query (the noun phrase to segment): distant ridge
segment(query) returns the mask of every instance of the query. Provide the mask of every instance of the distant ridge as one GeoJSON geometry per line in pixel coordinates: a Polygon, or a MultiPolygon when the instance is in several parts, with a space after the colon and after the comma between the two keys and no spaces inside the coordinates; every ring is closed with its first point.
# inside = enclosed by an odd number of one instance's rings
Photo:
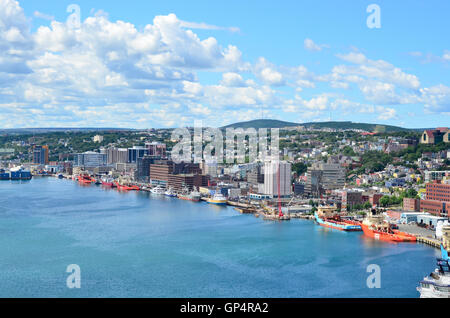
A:
{"type": "Polygon", "coordinates": [[[287,122],[278,120],[266,119],[261,119],[244,122],[240,122],[232,124],[222,127],[223,128],[256,128],[254,129],[263,128],[281,128],[288,127],[303,126],[309,128],[316,128],[345,129],[359,129],[371,132],[388,132],[409,131],[414,129],[409,129],[396,126],[388,125],[375,124],[361,123],[356,123],[349,121],[337,121],[319,122],[299,123],[287,122]]]}
{"type": "Polygon", "coordinates": [[[302,124],[296,123],[283,121],[279,120],[267,119],[258,119],[260,120],[255,120],[244,122],[240,122],[232,124],[222,127],[223,128],[257,128],[255,129],[262,128],[275,128],[292,127],[299,126],[302,124]]]}
{"type": "Polygon", "coordinates": [[[29,133],[33,134],[34,133],[40,133],[63,132],[92,132],[96,131],[100,132],[109,131],[128,131],[133,130],[135,129],[121,128],[13,128],[11,129],[0,129],[0,133],[12,133],[16,134],[21,133],[25,133],[25,134],[29,133]]]}

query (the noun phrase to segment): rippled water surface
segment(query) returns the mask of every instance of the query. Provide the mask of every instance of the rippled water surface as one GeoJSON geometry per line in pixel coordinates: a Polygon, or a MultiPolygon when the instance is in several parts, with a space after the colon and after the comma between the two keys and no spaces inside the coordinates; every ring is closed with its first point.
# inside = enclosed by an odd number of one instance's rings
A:
{"type": "Polygon", "coordinates": [[[81,186],[73,181],[50,178],[36,178],[28,182],[0,181],[0,293],[0,297],[419,297],[415,287],[421,279],[433,270],[437,251],[427,246],[409,243],[395,244],[374,241],[357,233],[347,233],[318,227],[311,221],[297,220],[281,223],[263,221],[251,215],[241,215],[230,207],[219,207],[137,192],[121,192],[96,186],[81,186]],[[68,264],[78,264],[81,269],[81,289],[69,289],[66,285],[68,264]],[[381,289],[366,288],[368,264],[378,264],[381,269],[381,289]]]}

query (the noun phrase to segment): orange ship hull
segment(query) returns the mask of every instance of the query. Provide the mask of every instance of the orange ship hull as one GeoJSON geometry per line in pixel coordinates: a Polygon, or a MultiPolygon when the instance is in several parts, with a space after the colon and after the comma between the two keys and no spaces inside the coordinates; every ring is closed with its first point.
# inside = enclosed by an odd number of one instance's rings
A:
{"type": "Polygon", "coordinates": [[[199,202],[201,200],[199,199],[195,199],[184,196],[179,196],[178,198],[182,200],[195,202],[199,202]]]}
{"type": "Polygon", "coordinates": [[[137,191],[141,189],[137,186],[131,186],[121,185],[117,183],[115,183],[116,187],[120,190],[124,190],[129,191],[133,190],[137,191]]]}
{"type": "Polygon", "coordinates": [[[379,240],[394,242],[416,242],[416,237],[407,233],[395,230],[393,233],[388,233],[376,230],[370,229],[367,225],[361,224],[361,227],[365,236],[366,236],[379,240]]]}
{"type": "Polygon", "coordinates": [[[92,178],[86,176],[82,177],[84,176],[78,176],[78,180],[80,183],[87,184],[92,184],[90,183],[94,182],[92,178]]]}

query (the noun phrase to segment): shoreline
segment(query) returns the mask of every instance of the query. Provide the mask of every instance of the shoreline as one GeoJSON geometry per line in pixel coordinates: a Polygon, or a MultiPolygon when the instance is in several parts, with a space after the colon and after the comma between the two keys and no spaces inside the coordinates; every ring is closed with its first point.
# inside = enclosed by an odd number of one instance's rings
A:
{"type": "MultiPolygon", "coordinates": [[[[226,206],[232,207],[241,214],[251,214],[258,218],[268,221],[279,221],[279,222],[292,219],[299,219],[313,221],[315,220],[314,215],[310,215],[301,213],[291,213],[288,219],[280,219],[275,215],[267,214],[264,210],[249,203],[245,203],[233,201],[227,201],[226,206]]],[[[412,235],[416,237],[416,242],[436,249],[440,249],[440,241],[432,236],[433,231],[425,229],[412,225],[399,225],[403,232],[412,235]]],[[[78,182],[78,181],[72,178],[72,176],[64,175],[61,179],[58,174],[34,175],[32,177],[42,178],[51,177],[60,180],[66,180],[78,182]]],[[[150,192],[141,188],[144,183],[129,183],[135,185],[140,185],[138,190],[119,190],[122,192],[150,192]]],[[[0,181],[27,182],[32,181],[32,179],[26,180],[2,180],[0,181]]],[[[202,197],[198,203],[207,202],[206,198],[202,197]]],[[[163,193],[156,196],[162,196],[167,197],[163,193]]],[[[103,185],[96,185],[101,187],[103,185]]],[[[89,187],[92,184],[88,184],[89,187]]],[[[172,197],[178,199],[180,198],[174,197],[172,197]]]]}

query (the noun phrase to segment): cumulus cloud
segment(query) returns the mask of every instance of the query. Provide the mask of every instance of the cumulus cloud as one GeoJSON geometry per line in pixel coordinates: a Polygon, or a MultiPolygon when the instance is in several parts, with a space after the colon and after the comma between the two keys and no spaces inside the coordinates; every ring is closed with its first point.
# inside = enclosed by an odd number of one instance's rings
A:
{"type": "Polygon", "coordinates": [[[425,106],[427,111],[439,113],[440,112],[450,116],[450,87],[441,84],[428,88],[424,88],[420,90],[421,93],[420,100],[425,106]]]}
{"type": "MultiPolygon", "coordinates": [[[[251,119],[261,112],[267,117],[272,115],[271,110],[277,110],[281,113],[298,113],[303,117],[317,118],[331,110],[339,110],[344,112],[370,114],[384,120],[396,119],[396,110],[391,105],[423,103],[428,112],[449,113],[449,87],[441,84],[422,89],[418,77],[382,60],[373,60],[358,51],[337,55],[341,62],[327,74],[318,75],[303,65],[286,66],[274,63],[262,57],[250,62],[244,61],[242,52],[235,45],[223,45],[213,36],[202,37],[195,33],[196,29],[237,31],[239,29],[185,21],[172,14],[156,16],[150,24],[140,27],[125,21],[113,21],[103,12],[94,13],[81,22],[78,28],[37,11],[33,17],[52,21],[31,32],[30,21],[16,0],[0,0],[0,122],[5,127],[12,122],[17,126],[104,126],[135,127],[192,125],[193,119],[202,117],[210,124],[221,125],[233,116],[234,120],[251,119]],[[328,93],[322,87],[327,84],[334,90],[350,91],[355,85],[368,104],[350,102],[345,96],[328,93]],[[199,80],[205,72],[218,80],[199,80]]],[[[318,52],[328,46],[305,39],[305,48],[318,52]]],[[[442,58],[449,52],[445,51],[442,58]]]]}
{"type": "Polygon", "coordinates": [[[378,107],[377,110],[379,114],[377,118],[383,120],[388,120],[397,118],[397,113],[395,109],[391,108],[378,107]]]}
{"type": "Polygon", "coordinates": [[[25,62],[31,57],[31,51],[33,47],[33,43],[30,39],[30,27],[28,19],[25,16],[23,10],[16,1],[8,0],[0,0],[0,72],[15,74],[25,74],[31,71],[25,62]]]}
{"type": "Polygon", "coordinates": [[[352,52],[347,54],[340,54],[336,55],[341,59],[356,65],[340,65],[333,68],[333,72],[337,75],[350,76],[354,76],[357,81],[361,81],[365,78],[370,79],[375,79],[389,83],[395,84],[404,88],[413,89],[418,89],[420,86],[420,82],[417,76],[403,72],[401,69],[383,60],[371,60],[361,53],[356,52],[352,52]]]}
{"type": "Polygon", "coordinates": [[[409,52],[408,54],[413,57],[418,59],[423,63],[437,63],[446,64],[446,66],[449,61],[450,63],[450,51],[448,50],[444,50],[442,54],[434,54],[429,52],[427,53],[422,52],[418,51],[409,52]]]}
{"type": "Polygon", "coordinates": [[[329,46],[325,44],[317,44],[312,40],[308,38],[307,37],[304,41],[304,48],[307,50],[312,51],[316,51],[314,52],[320,51],[324,48],[328,48],[329,46]]]}
{"type": "Polygon", "coordinates": [[[203,23],[183,21],[180,21],[181,26],[187,28],[195,29],[212,30],[224,30],[232,32],[240,32],[240,29],[237,27],[222,27],[214,25],[203,23]]]}
{"type": "Polygon", "coordinates": [[[258,78],[263,82],[268,85],[279,86],[285,84],[283,75],[277,68],[273,63],[271,63],[264,58],[259,58],[255,66],[253,71],[258,78]]]}
{"type": "Polygon", "coordinates": [[[54,16],[49,15],[44,13],[38,12],[40,11],[35,11],[34,14],[35,17],[38,18],[46,20],[51,21],[55,20],[54,16]]]}
{"type": "Polygon", "coordinates": [[[442,58],[447,61],[450,61],[450,51],[446,50],[443,55],[442,58]]]}
{"type": "Polygon", "coordinates": [[[221,85],[225,86],[234,87],[241,87],[246,85],[246,82],[244,82],[243,78],[240,74],[233,72],[227,72],[222,75],[221,85]]]}

